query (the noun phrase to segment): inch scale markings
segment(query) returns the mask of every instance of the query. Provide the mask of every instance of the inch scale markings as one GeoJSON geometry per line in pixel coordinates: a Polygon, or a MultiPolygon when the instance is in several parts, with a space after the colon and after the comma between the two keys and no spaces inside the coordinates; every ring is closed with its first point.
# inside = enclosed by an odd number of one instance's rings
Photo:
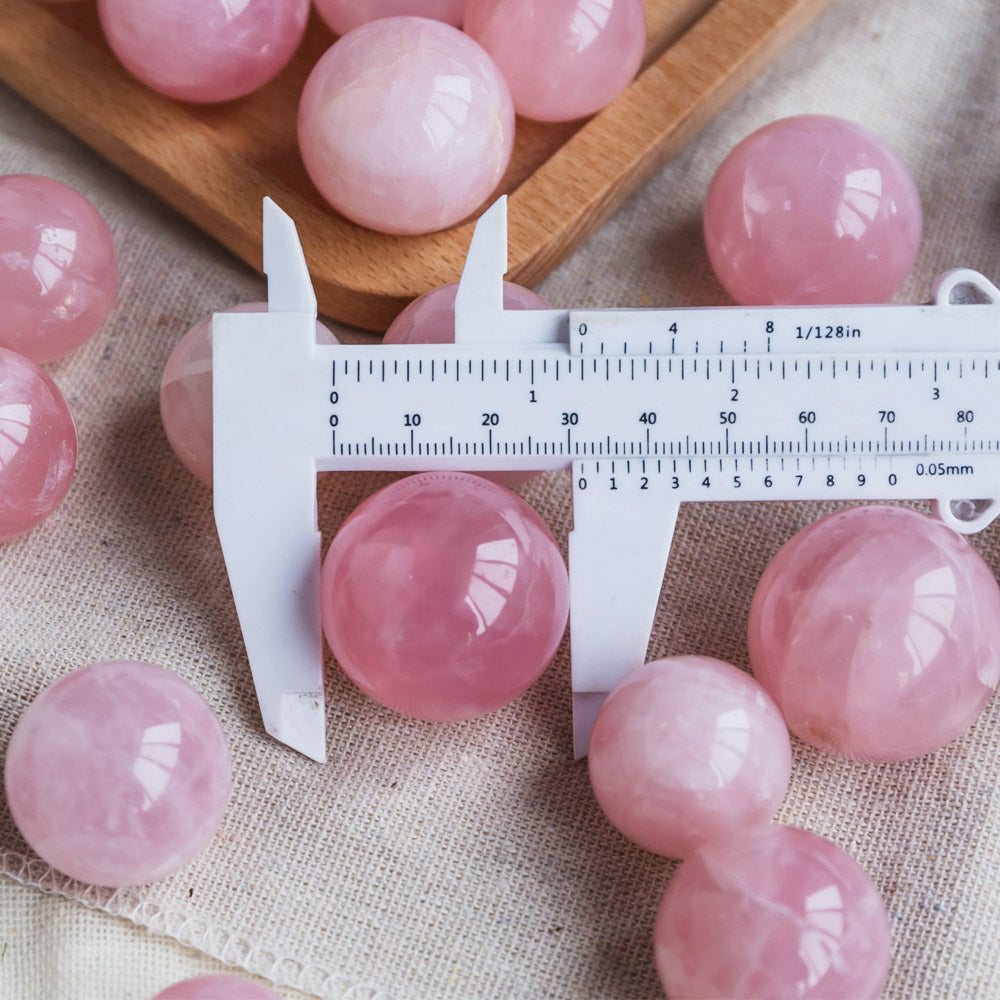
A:
{"type": "Polygon", "coordinates": [[[320,761],[325,755],[315,478],[317,471],[345,469],[571,469],[574,519],[569,545],[575,751],[585,753],[593,718],[610,689],[645,657],[679,505],[689,500],[936,499],[940,516],[959,531],[977,530],[994,518],[1000,484],[1000,292],[975,271],[953,271],[939,278],[934,305],[916,306],[503,311],[502,278],[506,268],[506,205],[502,200],[478,221],[456,301],[456,345],[316,345],[315,300],[293,224],[271,202],[265,202],[264,245],[270,312],[262,314],[219,314],[214,322],[215,503],[216,519],[266,728],[272,735],[320,761]],[[961,292],[972,290],[980,305],[952,304],[961,292]]]}

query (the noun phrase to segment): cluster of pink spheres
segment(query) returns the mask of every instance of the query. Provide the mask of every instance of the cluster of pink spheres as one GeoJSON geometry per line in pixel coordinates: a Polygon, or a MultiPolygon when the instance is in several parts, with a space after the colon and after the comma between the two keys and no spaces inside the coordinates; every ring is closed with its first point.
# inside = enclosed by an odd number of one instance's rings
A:
{"type": "MultiPolygon", "coordinates": [[[[887,975],[889,934],[885,910],[868,878],[842,850],[816,835],[769,822],[787,791],[791,765],[789,731],[829,752],[863,759],[898,760],[934,751],[973,723],[1000,678],[1000,588],[972,546],[938,522],[899,507],[865,507],[828,516],[796,536],[774,557],[755,594],[748,628],[752,676],[722,661],[693,656],[657,660],[630,675],[609,697],[594,726],[589,765],[595,796],[613,825],[646,849],[683,860],[663,899],[656,922],[656,960],[665,989],[677,997],[876,997],[887,975]]],[[[545,120],[589,114],[615,95],[568,82],[575,65],[593,82],[624,87],[642,55],[637,2],[526,4],[517,0],[316,2],[340,39],[307,83],[300,123],[304,155],[319,188],[337,187],[345,215],[405,232],[443,225],[475,208],[503,173],[513,125],[510,91],[518,113],[545,120]],[[444,152],[453,173],[426,166],[429,152],[444,152]],[[561,51],[537,49],[559,35],[561,51]]],[[[492,711],[524,692],[551,660],[567,622],[568,579],[556,542],[530,505],[496,484],[463,473],[431,473],[402,479],[369,498],[347,520],[328,549],[320,585],[324,632],[342,667],[365,692],[394,710],[430,720],[462,719],[492,711]]],[[[12,816],[31,846],[57,869],[85,881],[118,887],[160,878],[190,861],[212,838],[228,802],[231,774],[225,738],[208,705],[180,679],[147,663],[117,662],[86,666],[52,685],[23,713],[6,752],[5,785],[12,816]]],[[[912,180],[884,142],[851,124],[818,115],[776,122],[740,144],[717,171],[705,209],[705,243],[720,280],[740,303],[876,301],[890,296],[905,278],[920,240],[920,206],[912,180]]],[[[0,237],[7,246],[0,337],[0,538],[37,525],[68,488],[76,452],[72,418],[54,384],[35,364],[63,355],[91,334],[110,308],[118,273],[106,226],[78,195],[41,178],[0,178],[0,237]]],[[[260,85],[289,58],[304,30],[307,2],[180,0],[155,5],[99,0],[108,40],[131,71],[157,89],[184,100],[227,100],[260,85]],[[178,47],[163,43],[183,32],[185,59],[158,59],[178,47]]],[[[211,482],[211,353],[206,322],[183,339],[164,374],[160,400],[168,438],[191,471],[211,482]]],[[[387,343],[454,339],[454,286],[431,292],[399,317],[387,343]]],[[[177,983],[160,997],[249,996],[245,980],[177,983]]],[[[545,307],[531,292],[507,286],[509,307],[545,307]]]]}
{"type": "MultiPolygon", "coordinates": [[[[316,188],[335,209],[359,225],[394,234],[425,233],[449,227],[472,213],[498,188],[514,150],[515,114],[541,121],[568,121],[591,115],[610,102],[630,83],[640,65],[647,38],[643,0],[373,0],[315,0],[316,11],[340,37],[316,63],[302,92],[298,116],[298,140],[302,159],[316,188]]],[[[156,0],[98,0],[99,21],[112,52],[131,74],[153,90],[179,101],[213,103],[241,98],[271,81],[290,62],[307,28],[310,0],[156,0]]]]}
{"type": "Polygon", "coordinates": [[[69,489],[75,469],[78,440],[71,412],[55,382],[38,365],[56,360],[84,343],[104,323],[113,303],[118,281],[117,257],[109,228],[92,204],[68,186],[48,178],[25,174],[0,176],[0,489],[0,541],[22,534],[40,524],[59,504],[69,489]]]}

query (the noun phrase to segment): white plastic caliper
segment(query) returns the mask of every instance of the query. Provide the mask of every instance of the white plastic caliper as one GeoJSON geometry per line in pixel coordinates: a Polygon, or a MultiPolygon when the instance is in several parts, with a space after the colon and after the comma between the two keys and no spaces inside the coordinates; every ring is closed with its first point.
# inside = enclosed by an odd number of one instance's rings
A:
{"type": "Polygon", "coordinates": [[[978,273],[962,268],[940,276],[930,305],[504,311],[501,282],[506,269],[506,203],[502,198],[477,223],[458,293],[455,345],[319,345],[315,333],[316,301],[294,225],[271,201],[264,202],[264,267],[268,277],[269,312],[215,315],[213,328],[215,516],[265,726],[274,737],[320,762],[326,758],[323,663],[319,605],[320,538],[316,519],[316,473],[323,470],[571,469],[574,517],[569,549],[575,753],[584,755],[596,710],[623,675],[644,662],[679,505],[688,500],[937,499],[937,515],[959,532],[977,531],[997,516],[1000,493],[1000,291],[978,273]]]}

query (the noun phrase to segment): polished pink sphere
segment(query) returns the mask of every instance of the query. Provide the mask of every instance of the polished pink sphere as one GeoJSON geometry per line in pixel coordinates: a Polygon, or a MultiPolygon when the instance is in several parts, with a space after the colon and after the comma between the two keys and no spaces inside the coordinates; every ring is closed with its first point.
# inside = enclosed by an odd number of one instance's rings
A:
{"type": "Polygon", "coordinates": [[[117,888],[161,879],[190,862],[213,838],[227,806],[231,783],[230,757],[221,727],[205,700],[179,677],[149,663],[118,661],[91,664],[62,678],[43,691],[22,714],[10,739],[5,762],[6,794],[12,818],[28,844],[52,867],[82,882],[117,888]]]}
{"type": "Polygon", "coordinates": [[[633,80],[642,60],[646,42],[646,21],[643,0],[467,0],[464,29],[484,47],[496,61],[510,86],[517,114],[543,122],[568,121],[591,115],[612,101],[633,80]]]}
{"type": "Polygon", "coordinates": [[[77,438],[72,415],[61,393],[51,378],[34,363],[16,352],[0,348],[0,541],[14,537],[37,526],[58,506],[68,490],[74,474],[77,454],[77,438]]]}
{"type": "Polygon", "coordinates": [[[290,60],[304,35],[310,4],[306,0],[131,0],[98,0],[99,19],[109,46],[128,71],[152,89],[174,99],[192,102],[221,102],[241,97],[268,83],[290,60]]]}
{"type": "Polygon", "coordinates": [[[157,993],[151,1000],[281,1000],[279,995],[265,986],[241,976],[229,975],[208,975],[188,979],[176,983],[157,993]]]}
{"type": "MultiPolygon", "coordinates": [[[[208,486],[213,480],[213,453],[212,318],[211,314],[197,323],[178,341],[165,366],[160,385],[160,410],[162,423],[172,449],[188,470],[208,486]]],[[[267,312],[267,302],[240,303],[221,312],[248,313],[267,312]]],[[[336,343],[336,338],[322,323],[316,322],[317,343],[336,343]]]]}
{"type": "Polygon", "coordinates": [[[567,621],[569,592],[568,575],[560,551],[539,515],[516,494],[476,476],[453,472],[427,472],[397,481],[367,499],[346,519],[327,552],[321,578],[321,608],[324,633],[340,665],[363,691],[386,706],[407,715],[434,721],[463,719],[487,713],[515,699],[538,678],[557,650],[567,621]]]}
{"type": "Polygon", "coordinates": [[[369,22],[342,37],[319,59],[305,86],[299,107],[298,135],[303,161],[316,187],[332,206],[357,224],[389,233],[414,234],[444,229],[464,219],[489,197],[503,176],[513,149],[514,115],[509,90],[494,62],[473,40],[449,24],[424,18],[395,17],[369,22]]]}
{"type": "Polygon", "coordinates": [[[918,251],[922,229],[922,212],[916,184],[903,162],[884,141],[859,125],[830,116],[806,115],[774,121],[743,140],[726,157],[712,179],[704,207],[704,234],[710,262],[724,288],[742,305],[852,304],[888,301],[907,277],[918,251]]]}
{"type": "MultiPolygon", "coordinates": [[[[455,304],[459,283],[451,283],[430,290],[415,299],[398,314],[384,334],[383,343],[388,344],[429,343],[455,343],[455,304]]],[[[546,310],[552,308],[547,301],[526,287],[505,280],[503,284],[503,307],[512,310],[546,310]]],[[[486,478],[512,489],[522,486],[534,473],[530,471],[511,470],[480,473],[486,478]]]]}
{"type": "Polygon", "coordinates": [[[662,983],[671,1000],[877,1000],[887,977],[891,942],[885,908],[874,885],[859,865],[838,846],[810,832],[774,824],[748,828],[733,838],[705,845],[680,864],[670,882],[659,907],[654,934],[655,958],[662,983]]]}
{"type": "Polygon", "coordinates": [[[461,27],[466,0],[315,0],[315,7],[322,18],[335,33],[341,35],[367,22],[381,18],[404,15],[425,17],[446,22],[456,27],[461,27]]]}
{"type": "Polygon", "coordinates": [[[114,302],[119,276],[116,252],[109,227],[91,203],[67,185],[46,177],[26,174],[0,175],[0,346],[10,348],[41,364],[59,358],[88,340],[104,322],[114,302]]]}
{"type": "MultiPolygon", "coordinates": [[[[399,313],[385,332],[383,342],[387,344],[426,343],[455,343],[455,303],[459,285],[455,282],[434,288],[416,298],[399,313]]],[[[547,301],[530,289],[506,280],[503,284],[503,308],[509,310],[547,310],[553,308],[547,301]]]]}
{"type": "Polygon", "coordinates": [[[630,673],[608,698],[597,716],[589,744],[589,770],[594,793],[607,818],[627,837],[647,850],[681,859],[706,842],[740,835],[744,827],[771,819],[788,791],[792,753],[787,729],[774,702],[750,675],[723,661],[701,656],[679,656],[654,661],[630,673]]]}
{"type": "Polygon", "coordinates": [[[976,718],[1000,681],[1000,588],[988,566],[966,539],[938,521],[906,508],[872,504],[838,512],[820,519],[787,541],[767,567],[754,594],[749,621],[749,648],[754,675],[777,702],[790,729],[807,742],[839,756],[872,761],[904,760],[934,751],[959,736],[976,718]]]}

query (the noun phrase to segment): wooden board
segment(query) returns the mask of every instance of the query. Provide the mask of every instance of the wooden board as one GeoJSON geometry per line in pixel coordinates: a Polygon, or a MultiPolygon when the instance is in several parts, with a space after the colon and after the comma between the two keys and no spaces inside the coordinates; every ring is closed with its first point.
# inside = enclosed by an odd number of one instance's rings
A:
{"type": "MultiPolygon", "coordinates": [[[[260,268],[261,197],[270,195],[296,220],[323,314],[350,324],[381,330],[414,295],[458,277],[474,224],[471,219],[440,233],[414,237],[387,236],[357,227],[326,207],[308,179],[296,150],[295,125],[298,97],[310,68],[335,38],[314,15],[295,60],[269,85],[241,100],[218,106],[182,105],[149,91],[120,68],[102,39],[93,2],[48,5],[28,0],[0,0],[0,78],[253,266],[260,268]]],[[[592,119],[566,125],[544,125],[518,120],[514,158],[500,188],[509,194],[509,277],[528,285],[538,282],[691,137],[832,0],[646,0],[650,37],[643,70],[627,91],[592,119]]]]}

